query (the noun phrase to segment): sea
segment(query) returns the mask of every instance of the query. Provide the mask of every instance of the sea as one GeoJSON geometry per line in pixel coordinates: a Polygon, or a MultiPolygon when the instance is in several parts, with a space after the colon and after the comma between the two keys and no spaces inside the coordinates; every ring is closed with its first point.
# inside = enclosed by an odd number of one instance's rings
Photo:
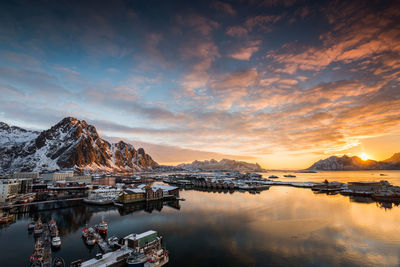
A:
{"type": "MultiPolygon", "coordinates": [[[[109,224],[108,237],[112,236],[123,237],[131,233],[139,233],[149,230],[155,230],[162,236],[170,257],[169,266],[187,267],[192,266],[400,266],[400,207],[393,204],[378,203],[366,198],[352,198],[340,195],[317,194],[309,189],[280,186],[274,186],[257,194],[235,191],[201,191],[183,188],[180,194],[186,201],[156,202],[135,205],[129,208],[80,205],[74,207],[38,212],[29,212],[17,215],[15,222],[0,228],[0,266],[29,266],[29,258],[33,251],[35,240],[33,235],[27,231],[27,223],[40,217],[44,222],[53,218],[58,224],[62,241],[61,249],[53,252],[53,257],[61,256],[69,266],[70,262],[80,259],[86,260],[94,257],[100,250],[96,247],[87,247],[80,236],[84,226],[97,224],[104,218],[109,224]]],[[[386,180],[395,185],[400,185],[400,171],[371,171],[302,173],[271,171],[262,176],[277,175],[281,181],[310,181],[319,182],[324,180],[345,182],[352,181],[373,181],[386,180]],[[283,178],[283,174],[295,174],[296,178],[283,178]]]]}

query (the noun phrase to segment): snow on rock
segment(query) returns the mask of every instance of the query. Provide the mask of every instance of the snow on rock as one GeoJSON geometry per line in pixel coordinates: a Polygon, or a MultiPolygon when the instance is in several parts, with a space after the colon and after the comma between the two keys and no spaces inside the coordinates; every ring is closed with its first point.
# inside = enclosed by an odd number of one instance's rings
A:
{"type": "Polygon", "coordinates": [[[35,132],[29,131],[16,127],[11,127],[4,123],[0,123],[0,155],[3,159],[0,163],[0,173],[10,173],[18,171],[55,171],[62,168],[76,168],[86,172],[128,172],[138,170],[153,168],[159,165],[141,148],[137,150],[131,145],[123,142],[112,144],[100,138],[95,127],[75,118],[67,117],[49,129],[41,132],[35,132]]]}
{"type": "Polygon", "coordinates": [[[219,161],[217,161],[213,159],[209,160],[201,161],[194,161],[190,164],[181,164],[176,167],[178,167],[190,170],[204,170],[211,171],[218,170],[241,171],[264,171],[264,170],[259,164],[255,163],[255,164],[246,162],[227,159],[223,159],[219,161]]]}

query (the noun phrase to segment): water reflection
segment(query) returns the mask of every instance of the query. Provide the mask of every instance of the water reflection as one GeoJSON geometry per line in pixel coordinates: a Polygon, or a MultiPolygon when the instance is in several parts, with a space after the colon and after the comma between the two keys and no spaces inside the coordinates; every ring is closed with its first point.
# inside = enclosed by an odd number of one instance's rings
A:
{"type": "Polygon", "coordinates": [[[0,257],[0,266],[24,266],[33,248],[33,238],[27,234],[26,226],[30,216],[41,216],[45,221],[53,217],[59,225],[63,241],[62,249],[55,253],[63,258],[69,263],[74,259],[95,257],[97,247],[90,249],[86,247],[80,238],[80,232],[85,223],[92,225],[99,222],[103,216],[110,223],[109,235],[124,236],[134,232],[140,232],[153,229],[163,235],[171,256],[169,266],[371,266],[395,266],[399,264],[400,236],[397,225],[400,218],[400,209],[393,205],[390,210],[381,204],[370,203],[368,199],[353,198],[337,195],[314,194],[310,189],[282,187],[271,187],[270,190],[255,195],[237,192],[214,192],[185,190],[180,193],[187,201],[179,202],[156,202],[147,204],[133,205],[128,208],[80,206],[19,216],[16,223],[0,231],[0,252],[11,257],[0,257]]]}

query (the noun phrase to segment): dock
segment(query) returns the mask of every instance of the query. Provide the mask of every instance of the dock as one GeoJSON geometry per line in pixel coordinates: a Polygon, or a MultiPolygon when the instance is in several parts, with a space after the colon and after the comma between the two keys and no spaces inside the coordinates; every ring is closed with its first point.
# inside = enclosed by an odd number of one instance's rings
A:
{"type": "Polygon", "coordinates": [[[80,266],[83,267],[91,267],[108,266],[108,267],[125,266],[126,264],[126,260],[130,255],[132,253],[132,249],[125,247],[115,251],[106,253],[102,255],[99,255],[95,258],[82,262],[80,266]]]}
{"type": "Polygon", "coordinates": [[[107,253],[112,251],[112,250],[107,243],[98,232],[93,233],[93,234],[96,240],[96,244],[98,245],[102,252],[103,253],[107,253]]]}
{"type": "MultiPolygon", "coordinates": [[[[37,239],[38,241],[42,243],[43,253],[43,257],[41,261],[40,262],[40,266],[47,267],[52,267],[52,259],[51,240],[51,234],[50,229],[48,224],[46,223],[47,224],[43,224],[43,233],[37,239]]],[[[38,263],[37,261],[32,263],[32,266],[36,266],[38,265],[34,265],[38,263]]]]}
{"type": "Polygon", "coordinates": [[[44,226],[44,231],[42,235],[43,241],[44,254],[43,261],[43,267],[51,267],[52,265],[52,259],[51,240],[51,235],[49,225],[46,223],[44,226]]]}

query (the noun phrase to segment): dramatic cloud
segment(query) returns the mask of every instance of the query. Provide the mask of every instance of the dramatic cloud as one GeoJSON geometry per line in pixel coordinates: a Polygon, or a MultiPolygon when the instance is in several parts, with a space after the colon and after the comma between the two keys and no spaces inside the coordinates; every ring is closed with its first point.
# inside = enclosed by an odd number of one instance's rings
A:
{"type": "Polygon", "coordinates": [[[72,1],[50,2],[35,2],[23,1],[17,4],[7,1],[0,2],[0,120],[22,127],[44,129],[61,120],[63,116],[75,116],[86,120],[97,126],[101,134],[109,138],[123,138],[147,149],[159,162],[171,164],[198,159],[227,157],[258,162],[268,168],[304,168],[321,157],[333,154],[360,153],[365,144],[374,142],[378,145],[367,154],[384,156],[378,147],[387,147],[384,157],[400,150],[400,145],[388,142],[400,136],[400,5],[395,1],[374,2],[368,1],[233,1],[202,1],[194,3],[183,1],[161,1],[151,4],[145,2],[117,0],[111,3],[100,1],[96,6],[72,1]]]}

